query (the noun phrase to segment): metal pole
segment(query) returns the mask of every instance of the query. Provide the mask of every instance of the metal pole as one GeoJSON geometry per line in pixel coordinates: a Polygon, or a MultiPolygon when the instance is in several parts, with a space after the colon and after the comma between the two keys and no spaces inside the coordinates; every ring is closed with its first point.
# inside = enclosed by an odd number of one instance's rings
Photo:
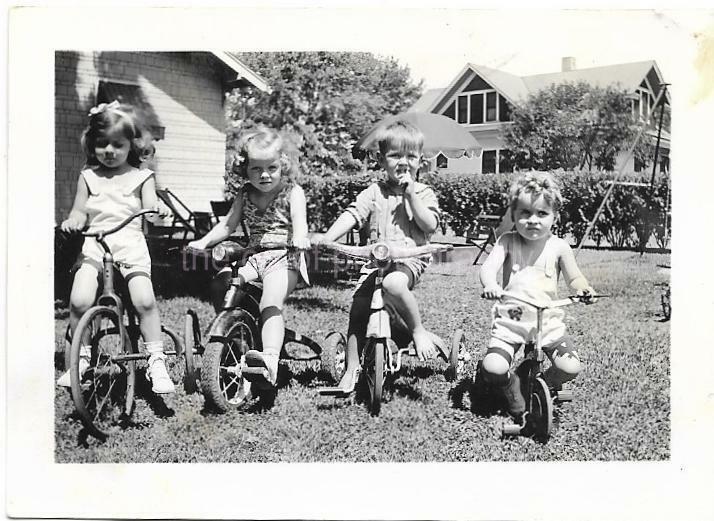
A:
{"type": "MultiPolygon", "coordinates": [[[[591,232],[605,205],[612,191],[616,185],[624,170],[625,166],[633,156],[635,146],[644,132],[646,125],[645,123],[640,130],[639,130],[618,171],[615,178],[605,194],[603,200],[597,210],[595,215],[589,224],[587,229],[576,249],[575,255],[578,255],[585,241],[591,232]]],[[[653,105],[655,108],[663,95],[664,90],[663,88],[658,95],[653,105]]],[[[646,124],[649,121],[651,111],[648,112],[646,124]]]]}
{"type": "MultiPolygon", "coordinates": [[[[652,212],[652,199],[655,187],[655,177],[658,158],[660,145],[663,122],[663,117],[666,100],[666,98],[662,101],[661,105],[658,129],[653,165],[649,189],[648,189],[646,205],[648,206],[643,225],[645,227],[644,231],[647,236],[640,246],[640,254],[643,255],[646,249],[646,244],[649,238],[649,232],[648,234],[650,223],[647,221],[650,219],[652,212]]],[[[660,84],[663,88],[662,91],[663,95],[666,94],[667,84],[660,84]]]]}

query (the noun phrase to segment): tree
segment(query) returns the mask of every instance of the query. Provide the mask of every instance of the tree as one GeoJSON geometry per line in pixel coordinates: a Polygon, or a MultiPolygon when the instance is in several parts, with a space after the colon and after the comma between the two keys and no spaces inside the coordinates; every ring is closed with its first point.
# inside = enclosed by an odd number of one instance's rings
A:
{"type": "MultiPolygon", "coordinates": [[[[643,123],[633,119],[630,97],[626,91],[608,87],[603,89],[582,82],[574,83],[554,84],[529,96],[524,104],[514,107],[512,114],[513,123],[505,132],[505,138],[515,165],[520,168],[549,169],[590,169],[613,170],[618,153],[629,148],[643,123]]],[[[652,157],[652,147],[647,138],[640,138],[633,152],[636,158],[646,164],[652,157]]]]}
{"type": "Polygon", "coordinates": [[[238,54],[239,58],[266,79],[272,89],[271,94],[257,93],[254,97],[244,91],[235,90],[228,96],[228,116],[229,120],[228,147],[230,154],[231,142],[244,125],[260,121],[291,136],[299,151],[304,172],[316,174],[356,172],[362,167],[361,161],[352,157],[352,150],[358,139],[383,117],[401,112],[410,107],[421,94],[423,84],[413,84],[408,67],[401,66],[392,58],[382,58],[366,53],[310,52],[260,52],[238,54]]]}

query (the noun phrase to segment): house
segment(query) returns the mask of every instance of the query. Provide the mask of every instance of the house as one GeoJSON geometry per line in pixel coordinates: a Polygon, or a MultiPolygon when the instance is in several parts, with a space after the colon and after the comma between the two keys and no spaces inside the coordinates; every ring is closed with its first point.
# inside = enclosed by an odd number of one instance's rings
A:
{"type": "MultiPolygon", "coordinates": [[[[481,157],[454,159],[438,156],[433,167],[443,172],[496,173],[511,171],[503,131],[510,121],[512,108],[525,101],[528,96],[553,84],[584,82],[602,88],[610,86],[626,89],[632,94],[631,98],[633,117],[644,117],[652,107],[664,81],[656,63],[652,60],[581,69],[575,68],[575,58],[567,57],[562,59],[562,70],[558,72],[526,76],[519,76],[496,69],[469,63],[456,76],[446,88],[427,90],[409,110],[437,113],[450,117],[468,129],[484,148],[481,157]]],[[[663,169],[667,169],[669,164],[670,134],[663,129],[660,141],[659,165],[663,169]]],[[[625,171],[640,171],[642,166],[631,159],[625,166],[625,171]]],[[[648,139],[656,140],[657,130],[652,125],[646,132],[648,139]]],[[[666,102],[670,103],[668,92],[666,102]]]]}
{"type": "Polygon", "coordinates": [[[270,91],[266,82],[231,53],[223,52],[127,52],[59,51],[55,53],[55,218],[58,223],[67,217],[72,205],[78,176],[85,160],[80,143],[80,136],[87,123],[87,115],[90,108],[102,102],[119,101],[133,104],[142,112],[155,140],[156,156],[148,166],[155,170],[158,188],[169,188],[193,210],[210,211],[210,200],[223,200],[225,161],[225,93],[238,86],[249,95],[251,89],[270,91]]]}

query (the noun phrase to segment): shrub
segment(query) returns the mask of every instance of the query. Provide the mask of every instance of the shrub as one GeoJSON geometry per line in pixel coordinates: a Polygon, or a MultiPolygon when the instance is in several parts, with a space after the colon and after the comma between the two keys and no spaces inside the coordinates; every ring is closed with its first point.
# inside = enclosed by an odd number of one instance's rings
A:
{"type": "MultiPolygon", "coordinates": [[[[665,248],[671,224],[667,219],[668,179],[664,175],[656,179],[654,191],[651,196],[649,187],[620,185],[615,187],[589,237],[599,246],[605,241],[615,248],[635,248],[646,242],[653,233],[659,247],[665,248]]],[[[503,215],[508,206],[507,189],[515,174],[432,174],[421,177],[436,191],[443,217],[442,221],[457,235],[463,236],[480,214],[503,215]]],[[[559,171],[555,173],[561,184],[564,201],[554,232],[560,236],[570,236],[575,244],[580,242],[609,188],[607,182],[615,176],[607,172],[559,171]]],[[[306,192],[308,221],[311,231],[325,231],[364,188],[381,174],[374,172],[359,175],[326,177],[304,176],[299,182],[306,192]]],[[[631,174],[623,180],[649,184],[648,175],[631,174]]]]}

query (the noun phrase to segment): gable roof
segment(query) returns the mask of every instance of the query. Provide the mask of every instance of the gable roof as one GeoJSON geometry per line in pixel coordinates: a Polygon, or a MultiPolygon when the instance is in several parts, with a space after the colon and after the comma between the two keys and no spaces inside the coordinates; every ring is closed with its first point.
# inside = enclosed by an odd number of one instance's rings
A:
{"type": "Polygon", "coordinates": [[[220,51],[216,51],[211,53],[218,58],[222,62],[233,70],[238,74],[238,79],[245,79],[255,87],[261,91],[269,93],[272,90],[266,81],[257,73],[251,69],[237,57],[236,53],[220,51]]]}
{"type": "MultiPolygon", "coordinates": [[[[662,76],[654,60],[638,62],[610,65],[567,71],[524,76],[519,76],[485,66],[469,63],[461,70],[448,87],[439,89],[430,89],[418,100],[410,110],[421,110],[434,111],[442,108],[445,101],[455,93],[457,86],[462,85],[470,73],[478,75],[500,93],[510,102],[514,104],[524,101],[531,94],[548,87],[552,84],[585,82],[591,85],[600,87],[617,86],[630,92],[634,92],[643,80],[650,75],[650,84],[656,96],[660,89],[659,84],[652,84],[655,78],[661,81],[662,76]]],[[[667,91],[667,102],[671,101],[667,91]]]]}
{"type": "MultiPolygon", "coordinates": [[[[599,87],[618,86],[630,92],[634,92],[653,67],[661,80],[661,75],[653,60],[639,62],[619,64],[581,69],[575,69],[570,71],[524,76],[523,80],[530,92],[536,92],[555,83],[575,83],[583,81],[591,85],[599,87]]],[[[652,85],[653,90],[658,93],[658,85],[652,85]]]]}
{"type": "Polygon", "coordinates": [[[437,88],[433,89],[429,89],[409,108],[407,112],[428,112],[431,106],[444,90],[443,88],[437,88]]]}

